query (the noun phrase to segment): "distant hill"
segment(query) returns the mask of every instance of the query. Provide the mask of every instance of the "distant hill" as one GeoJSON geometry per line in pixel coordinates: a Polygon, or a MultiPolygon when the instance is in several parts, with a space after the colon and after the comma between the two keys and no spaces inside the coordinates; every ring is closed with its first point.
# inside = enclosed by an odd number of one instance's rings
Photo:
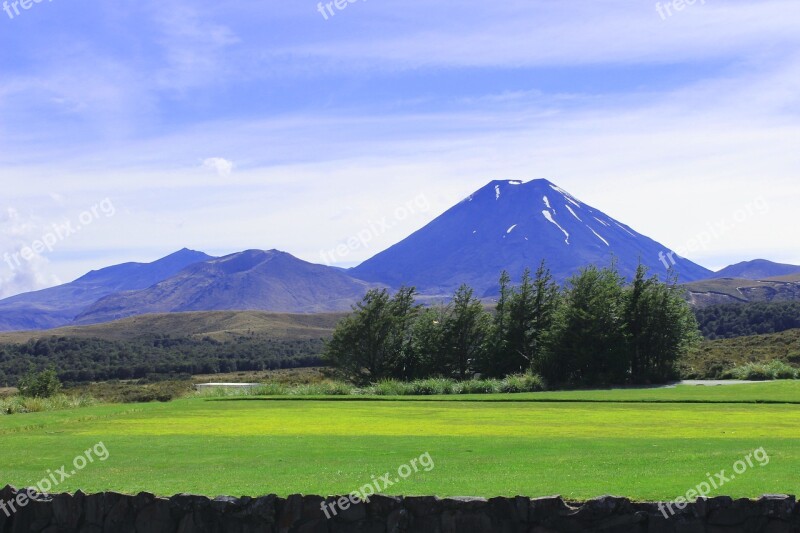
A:
{"type": "Polygon", "coordinates": [[[283,314],[260,311],[212,311],[142,315],[106,323],[81,326],[72,326],[44,331],[31,331],[0,333],[0,344],[11,343],[23,343],[41,338],[56,337],[99,339],[110,341],[128,341],[159,336],[200,338],[209,337],[219,341],[233,340],[243,337],[268,337],[273,339],[292,340],[323,338],[330,336],[336,324],[346,313],[298,314],[283,314]]]}
{"type": "Polygon", "coordinates": [[[126,263],[91,272],[70,283],[34,292],[17,295],[0,301],[0,331],[9,331],[53,328],[70,324],[76,316],[99,299],[116,292],[144,289],[176,274],[188,266],[213,258],[205,253],[184,249],[151,263],[126,263]]]}
{"type": "Polygon", "coordinates": [[[711,277],[716,278],[733,278],[753,280],[757,280],[789,275],[800,274],[800,266],[786,264],[782,264],[762,259],[742,262],[734,265],[729,266],[717,272],[711,277]]]}
{"type": "Polygon", "coordinates": [[[256,311],[214,311],[137,316],[104,324],[65,327],[46,331],[0,333],[0,386],[12,384],[31,367],[40,368],[52,365],[64,382],[84,382],[186,374],[204,374],[320,366],[325,340],[332,335],[334,327],[345,314],[281,314],[256,311]]]}
{"type": "Polygon", "coordinates": [[[101,299],[89,307],[75,319],[75,324],[93,324],[143,314],[223,310],[265,310],[290,313],[315,313],[347,310],[371,288],[377,286],[351,277],[338,269],[306,262],[280,251],[249,250],[193,265],[163,281],[143,290],[116,293],[101,299]]]}
{"type": "Polygon", "coordinates": [[[755,302],[791,301],[800,300],[800,274],[757,280],[735,279],[728,278],[711,279],[682,284],[687,291],[687,298],[693,306],[698,307],[721,304],[755,302]]]}
{"type": "Polygon", "coordinates": [[[534,270],[544,258],[558,281],[563,281],[587,265],[609,266],[614,258],[622,275],[632,277],[640,261],[654,274],[665,274],[668,266],[674,267],[682,282],[708,278],[712,271],[674,255],[674,265],[668,256],[670,249],[579,200],[553,183],[541,179],[524,183],[520,181],[493,181],[453,207],[424,227],[399,243],[350,270],[351,274],[360,279],[385,283],[392,286],[413,285],[427,293],[447,294],[463,282],[473,286],[480,297],[496,293],[499,275],[504,268],[516,279],[527,266],[534,270]]]}

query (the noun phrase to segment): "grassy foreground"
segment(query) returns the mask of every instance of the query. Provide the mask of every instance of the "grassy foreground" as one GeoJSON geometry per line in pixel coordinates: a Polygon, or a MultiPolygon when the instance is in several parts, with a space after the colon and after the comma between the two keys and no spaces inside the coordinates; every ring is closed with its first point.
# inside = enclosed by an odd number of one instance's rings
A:
{"type": "Polygon", "coordinates": [[[496,401],[509,396],[448,397],[449,401],[403,399],[399,401],[309,399],[304,401],[261,398],[194,398],[163,404],[106,405],[71,410],[0,417],[0,439],[9,451],[0,457],[0,484],[30,485],[66,464],[70,472],[73,458],[102,440],[110,455],[106,461],[93,463],[62,482],[56,490],[115,490],[132,493],[142,490],[168,495],[181,492],[240,495],[307,493],[346,494],[389,472],[396,479],[398,467],[428,452],[436,465],[431,471],[414,473],[385,491],[390,494],[565,496],[571,498],[588,498],[608,493],[640,499],[675,499],[723,468],[729,477],[735,462],[761,446],[769,454],[769,465],[756,464],[714,493],[753,497],[765,493],[800,493],[800,409],[794,404],[699,403],[704,397],[713,401],[771,401],[800,402],[800,387],[795,381],[748,385],[665,389],[516,394],[517,401],[496,401]]]}

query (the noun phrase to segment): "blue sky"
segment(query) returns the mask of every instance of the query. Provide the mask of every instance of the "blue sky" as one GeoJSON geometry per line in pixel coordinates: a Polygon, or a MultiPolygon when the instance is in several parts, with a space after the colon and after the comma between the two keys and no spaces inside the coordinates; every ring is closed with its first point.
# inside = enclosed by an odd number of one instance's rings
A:
{"type": "Polygon", "coordinates": [[[370,242],[337,259],[343,265],[355,264],[403,238],[491,179],[550,179],[578,197],[709,268],[758,257],[800,264],[800,238],[795,209],[800,195],[800,5],[795,1],[700,0],[662,17],[653,1],[464,1],[358,0],[324,20],[315,1],[122,1],[45,0],[0,18],[0,253],[16,253],[67,221],[84,227],[20,264],[0,262],[0,297],[70,280],[89,270],[128,260],[149,261],[185,246],[218,255],[248,248],[280,248],[310,261],[388,216],[370,242]],[[708,227],[721,227],[702,247],[690,246],[708,227]],[[107,198],[114,210],[78,219],[107,198]]]}

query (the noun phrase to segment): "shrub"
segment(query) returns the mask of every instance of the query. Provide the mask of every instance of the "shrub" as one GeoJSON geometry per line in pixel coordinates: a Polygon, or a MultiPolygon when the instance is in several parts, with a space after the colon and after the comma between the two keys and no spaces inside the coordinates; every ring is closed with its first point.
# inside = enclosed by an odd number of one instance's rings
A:
{"type": "Polygon", "coordinates": [[[204,388],[197,391],[196,395],[203,397],[219,398],[234,397],[265,396],[271,396],[286,395],[290,392],[288,388],[281,384],[277,383],[266,383],[255,387],[238,388],[224,387],[220,387],[204,388]]]}
{"type": "Polygon", "coordinates": [[[501,382],[499,390],[503,393],[511,393],[534,392],[545,390],[544,380],[539,375],[528,373],[508,376],[501,382]]]}
{"type": "Polygon", "coordinates": [[[452,394],[455,387],[454,381],[443,378],[430,378],[422,380],[418,380],[411,383],[408,392],[406,393],[414,395],[441,395],[452,394]]]}
{"type": "Polygon", "coordinates": [[[0,399],[0,414],[12,414],[50,411],[83,407],[94,405],[98,402],[93,398],[85,395],[79,396],[69,396],[60,394],[49,398],[40,398],[16,396],[4,399],[0,399]]]}
{"type": "Polygon", "coordinates": [[[779,360],[774,360],[768,363],[751,363],[730,369],[725,372],[723,377],[731,379],[748,380],[758,381],[763,380],[788,379],[797,379],[800,375],[800,370],[785,363],[779,360]]]}
{"type": "Polygon", "coordinates": [[[323,391],[323,394],[337,396],[344,396],[351,395],[355,392],[355,388],[347,383],[339,382],[327,382],[320,385],[323,391]]]}
{"type": "Polygon", "coordinates": [[[48,369],[37,373],[33,371],[28,372],[19,382],[18,387],[21,396],[28,398],[49,398],[54,396],[60,392],[62,386],[55,369],[48,369]]]}
{"type": "Polygon", "coordinates": [[[243,391],[239,391],[240,393],[244,392],[244,395],[256,395],[275,396],[279,396],[288,394],[288,390],[285,385],[278,383],[266,383],[256,388],[244,389],[243,391]]]}
{"type": "Polygon", "coordinates": [[[477,380],[470,380],[459,383],[455,392],[461,394],[489,394],[499,392],[501,381],[490,379],[485,380],[479,379],[477,380]]]}
{"type": "Polygon", "coordinates": [[[797,379],[799,370],[779,360],[774,360],[767,364],[767,371],[771,378],[772,379],[797,379]]]}
{"type": "Polygon", "coordinates": [[[406,395],[410,389],[410,385],[401,381],[386,379],[387,380],[382,380],[367,389],[367,393],[380,396],[395,396],[406,395]]]}
{"type": "Polygon", "coordinates": [[[300,385],[293,388],[289,391],[290,394],[304,396],[333,396],[352,395],[354,390],[353,387],[345,383],[328,381],[323,383],[300,385]]]}

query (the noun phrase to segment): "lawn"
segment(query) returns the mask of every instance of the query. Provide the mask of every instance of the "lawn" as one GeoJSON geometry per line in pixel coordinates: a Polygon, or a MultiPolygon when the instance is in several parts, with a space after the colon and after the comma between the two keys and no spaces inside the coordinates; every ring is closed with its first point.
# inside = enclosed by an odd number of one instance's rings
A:
{"type": "Polygon", "coordinates": [[[389,472],[396,479],[398,467],[428,452],[436,465],[429,471],[419,471],[387,489],[386,493],[488,496],[503,495],[539,496],[556,494],[578,499],[613,493],[639,499],[673,499],[724,468],[729,478],[734,463],[761,446],[769,455],[769,464],[749,468],[715,493],[737,496],[800,492],[800,408],[792,403],[700,403],[704,398],[716,402],[800,402],[800,387],[795,381],[722,387],[540,393],[505,396],[484,396],[400,401],[363,399],[357,401],[193,398],[164,404],[110,405],[75,410],[0,417],[0,441],[5,452],[0,459],[0,484],[29,485],[66,464],[70,472],[73,458],[102,440],[111,456],[104,462],[96,461],[58,485],[58,490],[114,490],[131,493],[144,490],[163,495],[185,492],[213,495],[310,494],[341,494],[350,492],[389,472]]]}

